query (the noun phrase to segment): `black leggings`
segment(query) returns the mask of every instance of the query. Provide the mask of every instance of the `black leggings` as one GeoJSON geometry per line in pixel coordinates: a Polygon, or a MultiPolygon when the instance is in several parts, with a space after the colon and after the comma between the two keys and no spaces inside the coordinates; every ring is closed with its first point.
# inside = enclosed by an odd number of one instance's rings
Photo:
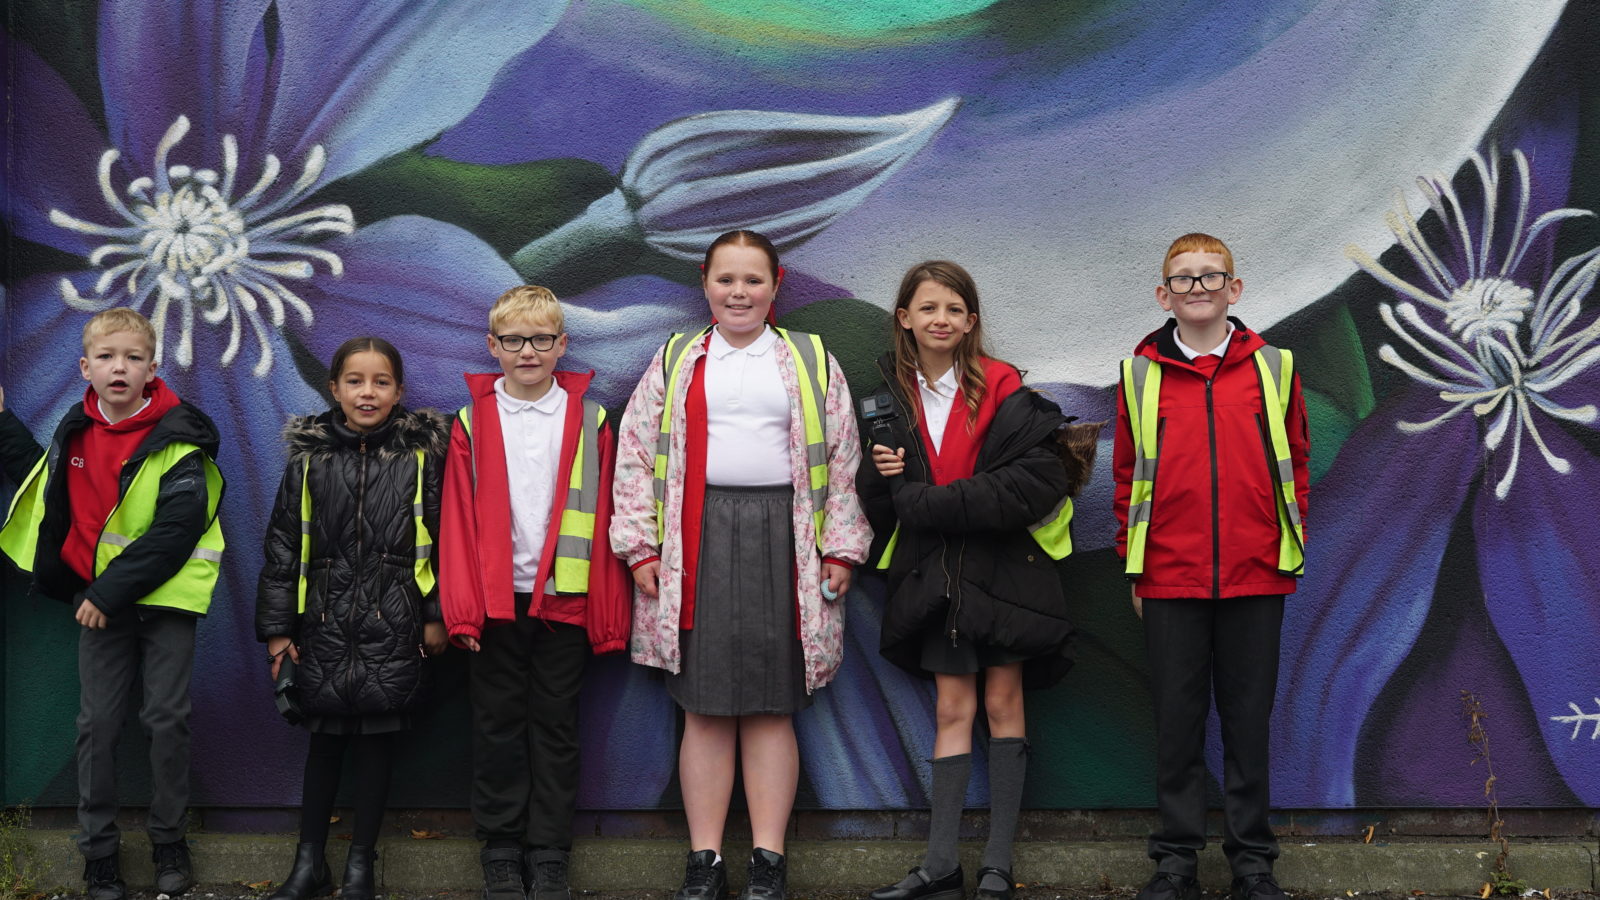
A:
{"type": "Polygon", "coordinates": [[[352,748],[355,782],[355,809],[352,836],[352,844],[367,846],[375,845],[380,828],[393,768],[393,733],[352,735],[311,733],[304,774],[300,836],[302,842],[326,843],[329,830],[329,821],[338,790],[346,746],[352,748]]]}

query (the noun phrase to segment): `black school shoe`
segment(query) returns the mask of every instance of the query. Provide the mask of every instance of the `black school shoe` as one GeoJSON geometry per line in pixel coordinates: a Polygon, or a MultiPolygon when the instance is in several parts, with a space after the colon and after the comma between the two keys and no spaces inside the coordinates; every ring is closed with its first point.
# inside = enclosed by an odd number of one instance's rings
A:
{"type": "Polygon", "coordinates": [[[1202,892],[1196,879],[1170,872],[1158,872],[1139,892],[1134,900],[1200,900],[1202,892]]]}
{"type": "Polygon", "coordinates": [[[152,848],[152,860],[155,866],[157,892],[177,896],[187,891],[194,884],[192,862],[189,847],[186,840],[181,839],[174,842],[154,844],[152,848]]]}
{"type": "Polygon", "coordinates": [[[786,859],[784,855],[758,847],[753,849],[749,865],[748,885],[740,895],[740,900],[786,900],[786,859]]]}
{"type": "Polygon", "coordinates": [[[673,895],[674,900],[722,900],[727,894],[726,866],[713,849],[688,853],[685,877],[682,885],[673,895]]]}
{"type": "Polygon", "coordinates": [[[1271,872],[1262,872],[1238,877],[1233,880],[1230,895],[1231,900],[1285,900],[1288,896],[1276,882],[1271,872]]]}
{"type": "Polygon", "coordinates": [[[543,848],[526,851],[526,867],[530,875],[531,884],[528,891],[527,900],[571,900],[572,894],[568,881],[569,853],[557,848],[543,848]]]}
{"type": "Polygon", "coordinates": [[[984,866],[977,871],[976,875],[978,886],[974,896],[978,900],[1013,900],[1015,889],[1015,883],[1010,872],[996,866],[984,866]],[[994,875],[1004,882],[1004,888],[998,891],[984,889],[983,884],[987,875],[994,875]]]}
{"type": "Polygon", "coordinates": [[[126,887],[120,876],[120,868],[118,854],[114,851],[111,855],[86,861],[84,875],[86,886],[85,893],[87,900],[125,900],[127,893],[126,887]]]}
{"type": "Polygon", "coordinates": [[[903,880],[893,885],[873,890],[869,896],[871,900],[959,900],[963,897],[964,873],[959,864],[950,872],[936,878],[921,866],[914,867],[903,880]]]}
{"type": "Polygon", "coordinates": [[[479,851],[483,877],[482,900],[525,900],[526,896],[523,874],[523,853],[518,847],[486,849],[479,851]]]}

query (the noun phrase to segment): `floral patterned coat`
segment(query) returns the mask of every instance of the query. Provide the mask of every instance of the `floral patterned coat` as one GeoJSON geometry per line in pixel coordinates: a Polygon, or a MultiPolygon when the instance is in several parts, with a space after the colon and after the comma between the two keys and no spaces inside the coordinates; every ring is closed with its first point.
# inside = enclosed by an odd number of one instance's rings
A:
{"type": "MultiPolygon", "coordinates": [[[[632,567],[658,556],[662,561],[658,597],[652,598],[634,588],[631,656],[635,662],[677,673],[681,666],[679,624],[683,601],[683,527],[687,422],[685,402],[674,405],[664,507],[667,529],[660,545],[652,482],[655,450],[663,406],[663,353],[659,349],[635,390],[620,423],[610,538],[614,552],[632,567]]],[[[858,564],[866,560],[872,534],[855,491],[855,474],[862,454],[850,393],[837,362],[828,355],[829,383],[825,401],[825,426],[829,463],[829,490],[820,554],[815,536],[797,372],[788,344],[780,340],[774,347],[790,405],[790,467],[795,500],[792,515],[804,667],[808,694],[827,684],[837,672],[843,653],[844,601],[826,602],[820,591],[822,557],[858,564]]],[[[686,398],[697,361],[706,354],[705,340],[693,342],[680,369],[676,396],[686,398]]]]}

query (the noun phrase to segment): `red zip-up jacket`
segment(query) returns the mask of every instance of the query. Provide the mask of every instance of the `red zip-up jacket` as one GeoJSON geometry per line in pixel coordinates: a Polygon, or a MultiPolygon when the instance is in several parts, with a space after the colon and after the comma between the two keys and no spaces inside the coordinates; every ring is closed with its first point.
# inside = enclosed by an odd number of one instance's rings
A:
{"type": "MultiPolygon", "coordinates": [[[[479,639],[486,624],[514,621],[512,530],[507,464],[494,385],[500,374],[465,374],[472,397],[472,433],[470,438],[458,419],[454,420],[444,479],[438,552],[441,608],[452,642],[464,647],[463,638],[479,639]],[[474,454],[478,479],[474,485],[474,454]]],[[[631,579],[610,549],[611,488],[615,458],[613,431],[609,419],[599,430],[600,477],[587,595],[534,594],[528,616],[585,627],[594,654],[618,652],[627,647],[631,624],[631,579]]],[[[594,374],[556,371],[556,387],[569,393],[553,503],[535,585],[547,585],[553,566],[563,504],[582,426],[583,396],[594,374]]]]}
{"type": "MultiPolygon", "coordinates": [[[[1235,328],[1220,364],[1202,357],[1191,363],[1175,343],[1176,320],[1143,339],[1134,352],[1162,364],[1159,406],[1159,447],[1143,575],[1135,580],[1141,598],[1222,598],[1293,593],[1298,579],[1278,572],[1279,523],[1275,495],[1277,488],[1258,372],[1252,354],[1267,342],[1233,318],[1235,328]]],[[[1126,557],[1127,520],[1134,460],[1130,421],[1125,396],[1119,382],[1117,427],[1114,446],[1115,510],[1119,525],[1115,548],[1126,557]]],[[[1297,501],[1303,523],[1307,514],[1309,490],[1309,443],[1306,410],[1296,369],[1286,425],[1296,480],[1297,501]]]]}

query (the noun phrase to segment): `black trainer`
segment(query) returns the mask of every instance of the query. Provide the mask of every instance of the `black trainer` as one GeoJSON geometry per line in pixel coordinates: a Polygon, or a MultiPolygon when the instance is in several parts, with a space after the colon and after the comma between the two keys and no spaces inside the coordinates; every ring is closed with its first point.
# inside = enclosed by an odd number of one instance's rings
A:
{"type": "Polygon", "coordinates": [[[1230,896],[1234,900],[1285,900],[1288,896],[1277,883],[1271,872],[1249,874],[1233,879],[1230,896]]]}
{"type": "Polygon", "coordinates": [[[1200,900],[1202,892],[1197,881],[1193,878],[1170,872],[1158,872],[1138,893],[1135,900],[1200,900]]]}
{"type": "Polygon", "coordinates": [[[674,900],[722,900],[727,894],[727,881],[725,864],[712,849],[688,853],[685,876],[682,886],[673,894],[674,900]]]}
{"type": "Polygon", "coordinates": [[[127,893],[126,887],[120,876],[120,868],[118,855],[115,851],[110,855],[96,859],[86,860],[85,864],[84,879],[86,883],[85,893],[87,900],[125,900],[127,893]]]}
{"type": "Polygon", "coordinates": [[[530,849],[526,855],[526,866],[532,883],[527,896],[529,900],[571,900],[572,894],[568,881],[569,853],[557,848],[530,849]]]}
{"type": "Polygon", "coordinates": [[[786,856],[758,847],[753,849],[749,865],[747,886],[740,895],[740,900],[786,900],[786,856]]]}
{"type": "Polygon", "coordinates": [[[523,855],[519,847],[506,848],[484,849],[479,853],[484,882],[482,893],[483,900],[527,900],[523,874],[523,855]]]}
{"type": "Polygon", "coordinates": [[[186,840],[182,839],[173,842],[152,844],[152,860],[155,866],[157,892],[177,896],[187,891],[194,883],[192,863],[189,847],[186,840]]]}

